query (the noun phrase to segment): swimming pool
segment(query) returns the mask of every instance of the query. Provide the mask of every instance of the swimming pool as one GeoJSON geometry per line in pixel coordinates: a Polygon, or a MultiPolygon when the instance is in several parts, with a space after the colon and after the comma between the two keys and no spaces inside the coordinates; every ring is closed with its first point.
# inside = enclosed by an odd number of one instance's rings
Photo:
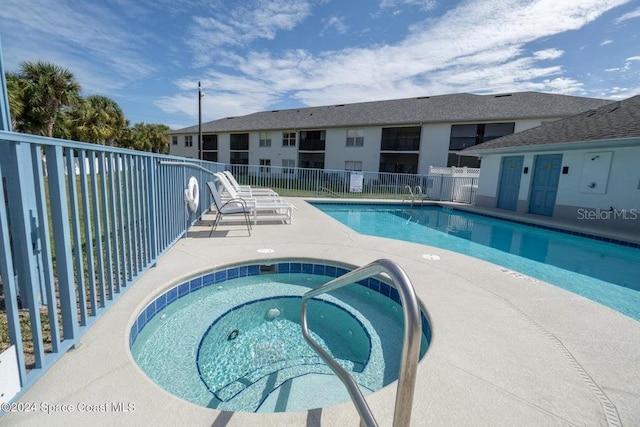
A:
{"type": "MultiPolygon", "coordinates": [[[[227,411],[258,412],[280,412],[312,409],[350,400],[345,387],[303,339],[299,324],[301,295],[310,290],[348,272],[347,268],[310,262],[277,261],[268,266],[256,264],[229,267],[190,280],[172,287],[153,299],[136,317],[131,327],[129,342],[132,354],[139,367],[160,387],[181,398],[201,406],[227,411]]],[[[374,277],[311,300],[308,307],[309,327],[313,336],[356,380],[365,395],[397,380],[404,327],[399,295],[393,287],[374,277]]],[[[430,338],[430,327],[423,313],[420,358],[425,354],[430,338]]]]}
{"type": "Polygon", "coordinates": [[[315,207],[358,232],[364,234],[419,243],[457,252],[494,263],[506,268],[555,285],[598,302],[640,321],[640,248],[623,245],[541,228],[439,206],[424,206],[411,208],[397,205],[340,204],[314,202],[315,207]]]}

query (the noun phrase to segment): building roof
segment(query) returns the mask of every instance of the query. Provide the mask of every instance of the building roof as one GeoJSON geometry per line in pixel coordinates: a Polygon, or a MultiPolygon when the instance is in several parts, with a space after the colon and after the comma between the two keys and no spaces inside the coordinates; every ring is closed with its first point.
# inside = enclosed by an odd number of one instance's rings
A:
{"type": "Polygon", "coordinates": [[[506,136],[465,149],[464,152],[479,152],[484,150],[545,145],[564,143],[575,143],[618,140],[623,139],[640,138],[640,95],[621,101],[613,102],[601,107],[585,111],[579,114],[517,133],[506,136]]]}
{"type": "MultiPolygon", "coordinates": [[[[478,95],[465,93],[357,103],[281,110],[263,111],[242,116],[225,118],[203,123],[202,128],[203,133],[259,131],[260,130],[312,129],[336,127],[371,126],[449,122],[464,122],[506,120],[513,120],[527,118],[559,118],[602,106],[612,101],[599,99],[533,92],[518,92],[498,95],[478,95]]],[[[170,132],[174,134],[198,133],[198,124],[170,132]]]]}

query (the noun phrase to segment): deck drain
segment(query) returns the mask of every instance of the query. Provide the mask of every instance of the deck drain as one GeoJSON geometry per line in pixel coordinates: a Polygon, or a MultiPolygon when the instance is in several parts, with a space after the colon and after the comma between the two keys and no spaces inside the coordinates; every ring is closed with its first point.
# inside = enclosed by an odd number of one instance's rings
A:
{"type": "Polygon", "coordinates": [[[431,254],[424,254],[421,256],[425,259],[430,260],[440,260],[440,256],[431,254]]]}

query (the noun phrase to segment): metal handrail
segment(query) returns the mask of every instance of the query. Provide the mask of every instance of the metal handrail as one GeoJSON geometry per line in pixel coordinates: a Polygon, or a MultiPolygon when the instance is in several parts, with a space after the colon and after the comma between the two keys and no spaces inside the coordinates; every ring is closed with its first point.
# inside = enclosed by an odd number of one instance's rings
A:
{"type": "Polygon", "coordinates": [[[203,167],[202,166],[192,162],[170,161],[163,161],[165,160],[157,162],[161,165],[180,166],[185,166],[195,168],[212,175],[215,176],[215,172],[212,171],[203,167]]]}
{"type": "MultiPolygon", "coordinates": [[[[408,185],[405,185],[405,189],[407,189],[409,194],[411,197],[411,205],[413,208],[413,204],[415,196],[412,189],[410,185],[406,184],[408,185]]],[[[403,197],[403,202],[408,199],[404,198],[403,197]]]]}
{"type": "Polygon", "coordinates": [[[323,186],[319,186],[316,190],[316,192],[317,196],[319,192],[322,191],[329,193],[332,196],[336,198],[340,198],[340,195],[333,191],[323,186]]]}
{"type": "Polygon", "coordinates": [[[415,189],[415,194],[419,196],[421,204],[422,206],[424,203],[424,194],[422,189],[420,185],[416,185],[414,191],[415,189]]]}
{"type": "Polygon", "coordinates": [[[347,285],[352,284],[380,273],[386,273],[391,279],[394,287],[398,290],[404,314],[404,337],[395,404],[393,427],[404,427],[409,426],[410,422],[421,339],[421,324],[419,304],[413,286],[405,272],[393,261],[386,259],[380,259],[352,271],[304,294],[302,298],[301,315],[301,322],[302,334],[308,343],[329,366],[347,388],[353,402],[361,418],[361,422],[368,426],[378,426],[372,413],[355,381],[343,367],[311,337],[308,328],[306,312],[308,300],[321,294],[335,290],[347,285]]]}

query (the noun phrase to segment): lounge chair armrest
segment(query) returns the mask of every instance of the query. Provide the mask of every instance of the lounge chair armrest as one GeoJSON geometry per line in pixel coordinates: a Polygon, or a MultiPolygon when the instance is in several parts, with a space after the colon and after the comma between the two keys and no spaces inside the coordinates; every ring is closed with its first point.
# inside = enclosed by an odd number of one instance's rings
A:
{"type": "Polygon", "coordinates": [[[238,204],[242,205],[245,209],[247,208],[247,204],[245,200],[246,199],[238,198],[233,198],[224,202],[224,204],[220,207],[223,208],[230,204],[238,204]]]}

